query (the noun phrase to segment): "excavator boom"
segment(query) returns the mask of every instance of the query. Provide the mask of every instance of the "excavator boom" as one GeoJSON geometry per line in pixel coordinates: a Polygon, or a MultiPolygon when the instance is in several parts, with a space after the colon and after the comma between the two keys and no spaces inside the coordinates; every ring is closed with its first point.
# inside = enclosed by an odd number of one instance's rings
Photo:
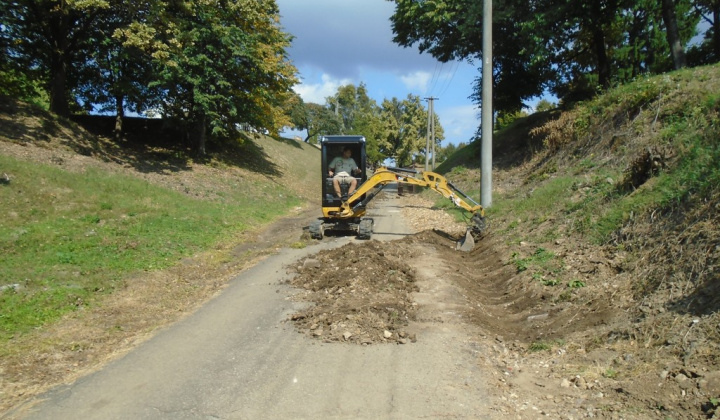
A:
{"type": "Polygon", "coordinates": [[[359,212],[364,213],[366,204],[376,196],[386,184],[397,183],[427,187],[439,193],[450,200],[457,206],[462,208],[472,214],[470,230],[473,237],[478,238],[483,234],[487,227],[483,207],[461,191],[443,176],[434,172],[424,171],[420,172],[406,169],[387,167],[381,167],[356,190],[337,210],[328,212],[329,215],[343,219],[349,219],[357,217],[359,212]]]}

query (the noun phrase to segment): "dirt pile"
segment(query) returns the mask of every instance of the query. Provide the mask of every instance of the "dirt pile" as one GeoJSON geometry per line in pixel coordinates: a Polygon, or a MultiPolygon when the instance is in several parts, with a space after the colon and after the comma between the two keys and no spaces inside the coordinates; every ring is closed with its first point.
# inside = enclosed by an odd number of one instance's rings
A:
{"type": "Polygon", "coordinates": [[[389,342],[405,344],[415,340],[415,336],[405,330],[409,322],[415,319],[416,307],[411,294],[418,290],[415,280],[415,270],[402,260],[407,256],[407,244],[388,246],[375,240],[358,244],[348,244],[336,250],[324,251],[312,257],[301,260],[295,269],[298,274],[291,280],[291,284],[304,290],[296,299],[314,302],[313,306],[295,314],[291,318],[301,331],[325,341],[344,341],[362,344],[389,342]]]}

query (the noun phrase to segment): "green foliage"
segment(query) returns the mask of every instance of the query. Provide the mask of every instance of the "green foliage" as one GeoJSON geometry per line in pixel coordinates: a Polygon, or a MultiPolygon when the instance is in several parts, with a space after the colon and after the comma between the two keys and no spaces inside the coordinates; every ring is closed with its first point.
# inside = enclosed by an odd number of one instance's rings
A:
{"type": "Polygon", "coordinates": [[[123,286],[132,272],[161,269],[176,264],[179,260],[236,235],[249,227],[272,219],[288,208],[298,204],[299,200],[278,185],[269,182],[256,186],[264,191],[263,200],[257,200],[245,189],[240,189],[214,202],[199,200],[151,185],[137,179],[91,170],[77,174],[38,164],[27,164],[0,155],[0,166],[13,176],[11,183],[0,187],[3,198],[0,202],[0,212],[6,216],[0,227],[0,254],[4,255],[0,270],[1,286],[18,285],[0,292],[0,338],[6,339],[57,319],[65,313],[93,303],[98,296],[123,286]]]}
{"type": "Polygon", "coordinates": [[[548,351],[552,349],[552,344],[548,342],[544,341],[538,341],[540,342],[535,342],[531,343],[528,349],[531,352],[533,352],[548,351]]]}
{"type": "Polygon", "coordinates": [[[436,147],[436,153],[437,155],[436,162],[439,163],[446,161],[448,158],[454,154],[460,149],[468,145],[464,144],[466,143],[461,142],[457,144],[452,143],[448,143],[445,147],[436,147]]]}
{"type": "MultiPolygon", "coordinates": [[[[561,2],[546,0],[527,2],[516,0],[496,0],[494,4],[493,25],[502,31],[494,31],[493,42],[495,109],[503,116],[521,110],[527,100],[541,95],[546,88],[558,96],[565,105],[588,99],[615,84],[627,82],[644,74],[657,74],[671,69],[672,59],[660,2],[654,0],[601,2],[587,0],[561,2]]],[[[395,42],[403,46],[416,46],[443,62],[456,59],[482,60],[482,36],[483,2],[467,0],[441,0],[435,1],[393,0],[397,7],[391,19],[395,42]]],[[[698,1],[682,0],[673,2],[679,29],[679,42],[685,46],[695,34],[700,15],[693,8],[698,6],[698,1]]],[[[481,101],[481,79],[477,78],[471,98],[478,105],[481,101]]],[[[713,56],[704,52],[705,61],[713,56]]],[[[705,4],[702,9],[711,13],[705,4]]],[[[720,57],[716,50],[715,61],[720,57]]]]}
{"type": "Polygon", "coordinates": [[[586,286],[584,282],[576,279],[570,281],[567,286],[572,289],[581,288],[586,286]]]}
{"type": "Polygon", "coordinates": [[[535,109],[536,112],[545,112],[554,110],[557,106],[557,105],[545,99],[542,99],[536,104],[535,109]]]}
{"type": "MultiPolygon", "coordinates": [[[[554,253],[545,249],[540,247],[530,256],[522,258],[519,253],[515,252],[511,255],[511,260],[515,266],[518,272],[522,272],[532,268],[548,272],[555,273],[560,272],[562,261],[557,259],[554,253]]],[[[537,272],[533,277],[538,276],[538,280],[541,276],[537,272]]]]}
{"type": "Polygon", "coordinates": [[[286,59],[284,51],[290,44],[290,36],[280,30],[277,6],[273,2],[257,2],[235,1],[222,8],[211,2],[189,2],[180,7],[169,7],[165,12],[165,20],[160,23],[159,33],[165,34],[164,44],[169,46],[167,55],[156,61],[160,68],[155,85],[171,97],[164,98],[166,113],[186,122],[202,148],[205,133],[217,138],[237,138],[236,125],[246,125],[267,130],[274,135],[284,126],[290,125],[289,112],[289,103],[295,97],[289,91],[296,82],[294,66],[286,59]]]}
{"type": "Polygon", "coordinates": [[[342,133],[342,122],[328,107],[313,103],[302,103],[292,112],[292,120],[296,128],[307,131],[306,141],[314,144],[318,142],[317,136],[324,134],[342,133]]]}
{"type": "Polygon", "coordinates": [[[496,119],[496,125],[495,129],[500,130],[509,126],[514,122],[519,119],[528,116],[528,113],[522,110],[512,112],[504,111],[498,111],[496,119]]]}
{"type": "Polygon", "coordinates": [[[551,350],[556,345],[562,346],[565,345],[564,340],[555,340],[551,341],[543,340],[541,341],[537,341],[530,344],[528,351],[533,352],[547,351],[551,350]]]}
{"type": "Polygon", "coordinates": [[[0,95],[29,102],[43,104],[46,109],[48,100],[45,92],[36,80],[31,79],[28,74],[14,69],[10,69],[4,70],[0,69],[0,95]]]}
{"type": "MultiPolygon", "coordinates": [[[[503,207],[508,205],[512,205],[518,215],[529,218],[536,215],[551,211],[555,206],[557,202],[566,199],[572,195],[572,187],[576,180],[574,177],[566,176],[558,176],[547,179],[536,188],[527,196],[515,203],[504,203],[499,205],[503,207]]],[[[502,207],[492,211],[502,211],[502,207]]]]}
{"type": "MultiPolygon", "coordinates": [[[[420,96],[410,95],[402,101],[394,98],[382,102],[380,115],[382,130],[378,144],[380,153],[385,157],[395,159],[398,166],[405,166],[411,164],[421,153],[425,153],[428,120],[427,113],[421,102],[420,96]]],[[[444,138],[443,130],[434,114],[436,139],[437,143],[444,138]]]]}
{"type": "Polygon", "coordinates": [[[33,83],[48,87],[51,111],[67,117],[72,108],[111,110],[122,116],[125,109],[141,113],[153,111],[176,119],[203,152],[206,136],[215,139],[238,139],[237,126],[244,125],[276,134],[282,127],[292,125],[288,116],[295,96],[290,89],[297,81],[295,68],[285,55],[292,36],[282,32],[279,22],[279,11],[274,1],[235,0],[223,3],[198,1],[174,2],[155,0],[140,2],[109,2],[105,0],[64,1],[23,1],[13,2],[2,1],[0,44],[4,54],[0,62],[0,85],[8,85],[7,81],[29,81],[13,85],[28,92],[33,83]],[[23,71],[22,78],[12,71],[23,71]]]}
{"type": "Polygon", "coordinates": [[[341,86],[333,97],[327,97],[325,107],[333,113],[333,118],[338,119],[338,127],[333,130],[325,130],[323,134],[342,134],[361,135],[366,138],[366,148],[368,160],[372,165],[377,165],[386,158],[381,150],[380,145],[383,134],[383,124],[381,118],[381,109],[373,99],[369,97],[367,87],[363,82],[357,87],[351,84],[341,86]],[[338,117],[334,117],[336,108],[338,117]]]}
{"type": "Polygon", "coordinates": [[[612,368],[607,368],[603,373],[604,378],[615,379],[618,377],[619,372],[612,368]]]}
{"type": "Polygon", "coordinates": [[[460,165],[452,168],[451,173],[453,175],[463,175],[467,174],[468,170],[464,166],[460,165]]]}
{"type": "MultiPolygon", "coordinates": [[[[697,93],[701,96],[684,96],[682,100],[674,100],[663,108],[661,113],[655,112],[652,117],[662,122],[658,143],[669,145],[677,154],[674,165],[652,175],[653,180],[637,187],[643,193],[631,193],[633,189],[628,190],[620,183],[616,184],[605,182],[607,178],[620,179],[622,175],[617,172],[598,172],[596,157],[590,156],[578,162],[576,173],[594,172],[593,180],[583,185],[583,200],[566,204],[566,212],[574,215],[576,229],[599,243],[604,243],[621,227],[632,218],[648,212],[673,206],[694,195],[705,197],[720,184],[720,153],[715,140],[720,133],[720,118],[718,114],[718,95],[713,92],[697,93]]],[[[579,113],[586,116],[587,131],[593,131],[610,117],[617,118],[629,114],[633,115],[649,107],[678,86],[690,83],[696,76],[690,71],[667,76],[648,78],[613,90],[578,109],[579,113]]]]}
{"type": "Polygon", "coordinates": [[[555,286],[561,283],[560,282],[558,279],[552,278],[550,279],[541,279],[541,283],[546,286],[555,286]]]}

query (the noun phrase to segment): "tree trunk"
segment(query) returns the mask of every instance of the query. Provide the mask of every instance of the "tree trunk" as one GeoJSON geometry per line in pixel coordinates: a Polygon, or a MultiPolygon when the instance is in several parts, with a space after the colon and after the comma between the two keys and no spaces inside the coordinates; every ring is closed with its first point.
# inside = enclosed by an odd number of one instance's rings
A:
{"type": "Polygon", "coordinates": [[[716,61],[720,61],[720,1],[713,6],[713,42],[713,49],[716,61]]]}
{"type": "Polygon", "coordinates": [[[115,122],[114,135],[116,140],[120,140],[122,136],[123,123],[124,113],[124,95],[119,94],[115,96],[116,104],[116,117],[115,122]]]}
{"type": "Polygon", "coordinates": [[[203,157],[206,153],[206,119],[203,114],[197,124],[197,134],[198,154],[203,157]]]}
{"type": "Polygon", "coordinates": [[[670,47],[675,70],[686,67],[686,56],[681,41],[675,10],[675,5],[673,0],[661,0],[663,20],[666,27],[666,37],[670,47]]]}
{"type": "Polygon", "coordinates": [[[51,14],[48,24],[50,33],[51,48],[50,67],[50,111],[64,117],[69,117],[69,109],[66,92],[67,88],[68,59],[69,42],[68,38],[69,28],[69,18],[66,9],[59,8],[51,14]]]}
{"type": "Polygon", "coordinates": [[[601,27],[597,26],[593,29],[593,39],[597,62],[598,83],[603,89],[607,89],[610,85],[610,67],[605,44],[605,38],[604,33],[601,27]]]}

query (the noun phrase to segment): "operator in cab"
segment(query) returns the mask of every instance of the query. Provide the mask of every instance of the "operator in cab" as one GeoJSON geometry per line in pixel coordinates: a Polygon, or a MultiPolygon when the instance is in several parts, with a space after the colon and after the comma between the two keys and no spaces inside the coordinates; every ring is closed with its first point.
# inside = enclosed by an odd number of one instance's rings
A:
{"type": "Polygon", "coordinates": [[[342,197],[341,189],[341,185],[345,184],[345,185],[349,184],[348,191],[348,196],[353,194],[357,186],[357,179],[350,174],[358,175],[362,172],[355,161],[352,157],[352,151],[350,147],[346,146],[343,150],[342,155],[334,158],[330,163],[328,168],[328,172],[331,177],[333,177],[333,186],[336,195],[344,201],[347,201],[347,196],[342,197]]]}

